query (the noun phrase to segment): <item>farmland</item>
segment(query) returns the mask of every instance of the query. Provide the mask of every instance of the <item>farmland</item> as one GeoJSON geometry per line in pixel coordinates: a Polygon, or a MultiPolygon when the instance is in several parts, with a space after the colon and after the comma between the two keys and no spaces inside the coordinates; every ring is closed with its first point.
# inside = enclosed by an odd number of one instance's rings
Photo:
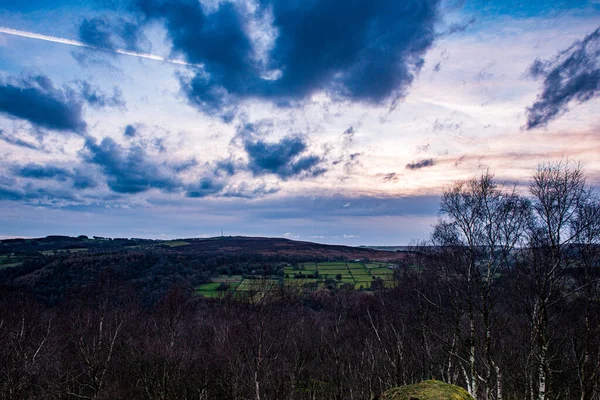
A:
{"type": "Polygon", "coordinates": [[[208,298],[220,298],[231,292],[235,296],[271,290],[282,287],[295,288],[307,291],[312,291],[318,288],[342,288],[366,291],[370,291],[375,280],[388,287],[393,284],[393,264],[378,262],[372,262],[366,263],[358,261],[348,262],[342,261],[338,262],[307,262],[283,266],[276,275],[221,275],[212,279],[211,282],[200,285],[196,288],[196,293],[208,298]]]}

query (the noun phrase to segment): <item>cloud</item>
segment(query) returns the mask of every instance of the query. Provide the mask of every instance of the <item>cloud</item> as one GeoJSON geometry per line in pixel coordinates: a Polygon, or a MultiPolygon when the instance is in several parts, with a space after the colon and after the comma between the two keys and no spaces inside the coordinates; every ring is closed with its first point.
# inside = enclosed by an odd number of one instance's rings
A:
{"type": "Polygon", "coordinates": [[[296,239],[300,238],[300,235],[297,233],[287,232],[282,235],[284,238],[291,239],[296,239]]]}
{"type": "Polygon", "coordinates": [[[399,177],[397,173],[394,172],[390,173],[384,174],[383,178],[383,182],[397,182],[399,179],[399,177]]]}
{"type": "MultiPolygon", "coordinates": [[[[202,111],[230,120],[235,112],[237,102],[244,99],[257,98],[269,100],[278,105],[285,105],[308,98],[316,92],[326,91],[335,99],[356,101],[378,104],[403,97],[423,64],[423,56],[437,38],[434,29],[440,17],[438,0],[411,0],[394,2],[383,0],[358,0],[350,4],[342,0],[305,1],[263,0],[250,10],[237,3],[219,2],[210,13],[205,12],[202,4],[195,0],[136,0],[136,6],[144,22],[163,21],[174,50],[183,54],[189,62],[204,66],[191,76],[181,80],[182,88],[191,103],[202,111]]],[[[108,40],[103,35],[97,40],[108,40]]]]}
{"type": "Polygon", "coordinates": [[[90,175],[89,172],[82,168],[76,168],[72,170],[65,168],[52,165],[46,165],[35,163],[29,163],[23,166],[14,166],[12,169],[15,175],[21,178],[25,178],[35,180],[51,180],[61,182],[61,183],[70,180],[73,188],[78,189],[85,189],[97,187],[96,179],[90,175]]]}
{"type": "Polygon", "coordinates": [[[98,53],[85,50],[74,50],[69,53],[81,67],[86,68],[94,67],[105,68],[111,71],[114,75],[115,73],[122,74],[121,70],[103,57],[102,53],[98,53]]]}
{"type": "Polygon", "coordinates": [[[246,168],[244,164],[231,158],[230,159],[218,160],[216,161],[213,169],[215,174],[220,175],[231,176],[235,174],[238,170],[246,168]]]}
{"type": "Polygon", "coordinates": [[[123,135],[129,138],[135,137],[137,133],[137,130],[133,125],[129,124],[125,127],[123,134],[123,135]]]}
{"type": "MultiPolygon", "coordinates": [[[[24,75],[20,77],[9,77],[5,79],[0,79],[0,112],[10,118],[24,119],[36,127],[59,131],[71,132],[81,134],[85,132],[87,126],[83,114],[85,104],[97,109],[110,107],[125,108],[125,102],[118,87],[113,87],[113,95],[107,95],[98,88],[86,81],[80,80],[68,85],[60,87],[55,86],[51,79],[44,75],[24,75]]],[[[22,147],[34,148],[34,146],[3,133],[3,140],[22,147]]]]}
{"type": "Polygon", "coordinates": [[[71,176],[73,180],[73,187],[82,190],[82,189],[95,188],[97,185],[97,181],[91,176],[87,174],[88,173],[81,169],[75,169],[74,173],[71,176]]]}
{"type": "Polygon", "coordinates": [[[433,132],[452,131],[460,130],[463,125],[463,121],[457,122],[455,122],[448,118],[444,120],[441,120],[437,118],[434,122],[433,128],[433,132]]]}
{"type": "Polygon", "coordinates": [[[198,164],[197,160],[194,158],[190,158],[182,161],[178,161],[170,163],[171,168],[176,172],[182,172],[190,169],[193,167],[197,166],[198,164]]]}
{"type": "Polygon", "coordinates": [[[219,180],[207,177],[202,177],[198,183],[191,185],[187,188],[186,196],[193,198],[200,198],[208,196],[215,195],[221,192],[225,186],[225,184],[219,180]]]}
{"type": "Polygon", "coordinates": [[[19,78],[11,78],[0,80],[0,112],[12,118],[24,119],[36,126],[54,130],[81,133],[86,130],[86,123],[83,118],[83,105],[71,88],[56,88],[48,77],[41,75],[32,75],[19,78]]]}
{"type": "Polygon", "coordinates": [[[16,172],[18,176],[26,178],[39,179],[55,179],[61,181],[65,180],[72,175],[68,170],[63,168],[52,166],[47,166],[39,164],[33,163],[29,163],[22,167],[18,168],[16,172]]]}
{"type": "Polygon", "coordinates": [[[538,59],[530,66],[529,73],[533,78],[543,78],[543,90],[533,105],[527,108],[527,122],[525,126],[527,130],[546,126],[551,121],[566,112],[571,102],[583,103],[597,97],[600,92],[600,27],[582,40],[575,41],[570,47],[562,51],[552,59],[543,61],[538,59]]]}
{"type": "Polygon", "coordinates": [[[147,47],[148,41],[138,24],[122,18],[109,18],[104,16],[102,17],[87,18],[83,20],[79,28],[79,37],[82,42],[95,47],[113,50],[123,48],[128,51],[141,51],[143,47],[147,47]]]}
{"type": "Polygon", "coordinates": [[[38,150],[41,148],[36,145],[26,141],[20,138],[1,129],[0,130],[0,140],[12,145],[29,149],[34,150],[38,150]]]}
{"type": "Polygon", "coordinates": [[[406,169],[415,170],[419,169],[433,166],[436,164],[434,159],[425,159],[412,163],[410,163],[406,165],[406,169]]]}
{"type": "Polygon", "coordinates": [[[97,88],[93,86],[87,81],[79,81],[78,84],[80,88],[80,95],[88,104],[94,108],[102,109],[104,108],[111,107],[123,109],[127,106],[122,96],[122,91],[114,85],[112,97],[102,92],[97,88]]]}
{"type": "Polygon", "coordinates": [[[276,193],[280,190],[279,187],[269,186],[264,182],[254,185],[249,184],[245,182],[243,182],[238,185],[231,187],[226,188],[222,193],[223,197],[231,197],[246,198],[250,199],[272,194],[276,193]]]}
{"type": "Polygon", "coordinates": [[[299,178],[319,176],[326,172],[325,168],[321,167],[322,159],[315,155],[303,155],[307,149],[305,138],[298,136],[287,136],[276,142],[267,142],[261,139],[246,138],[244,142],[244,147],[249,159],[247,168],[256,176],[267,174],[275,174],[283,180],[294,177],[299,178]]]}
{"type": "Polygon", "coordinates": [[[272,127],[272,122],[268,120],[262,120],[258,122],[240,125],[231,144],[242,147],[247,159],[236,158],[232,155],[227,159],[220,159],[213,163],[210,168],[215,176],[224,177],[229,177],[241,172],[249,172],[256,176],[261,176],[269,174],[275,175],[284,180],[293,179],[304,179],[323,175],[327,170],[323,165],[325,161],[323,157],[309,152],[306,136],[298,134],[285,136],[277,141],[268,141],[264,139],[272,127]]]}
{"type": "Polygon", "coordinates": [[[175,191],[182,187],[182,183],[173,170],[164,164],[156,162],[150,158],[142,147],[135,145],[129,148],[124,148],[110,138],[104,138],[98,145],[94,138],[87,138],[82,154],[85,161],[100,166],[105,174],[109,188],[115,192],[131,194],[143,192],[153,189],[157,189],[169,192],[175,191]]]}

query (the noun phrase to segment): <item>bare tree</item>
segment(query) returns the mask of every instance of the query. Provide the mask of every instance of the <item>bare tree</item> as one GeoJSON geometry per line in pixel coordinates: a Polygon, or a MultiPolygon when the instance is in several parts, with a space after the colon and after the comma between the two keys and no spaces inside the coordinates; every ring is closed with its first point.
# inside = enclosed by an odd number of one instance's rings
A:
{"type": "Polygon", "coordinates": [[[528,259],[519,265],[525,268],[523,278],[530,280],[531,295],[529,312],[532,326],[532,358],[535,362],[534,371],[535,380],[532,384],[531,395],[540,400],[545,400],[548,395],[548,383],[551,371],[549,363],[549,347],[551,338],[548,329],[553,306],[561,295],[562,281],[566,270],[574,265],[577,260],[572,250],[580,235],[589,227],[592,221],[577,219],[583,207],[590,202],[592,194],[580,164],[567,160],[562,160],[555,163],[541,164],[533,176],[530,186],[533,213],[529,226],[529,238],[528,259]]]}
{"type": "Polygon", "coordinates": [[[600,333],[599,316],[592,305],[600,300],[600,278],[596,267],[600,265],[600,199],[591,196],[586,202],[579,206],[570,231],[576,234],[576,248],[579,261],[578,272],[575,276],[575,287],[572,292],[577,291],[583,302],[583,324],[576,324],[573,328],[574,333],[571,338],[573,353],[577,367],[577,372],[581,395],[580,400],[591,400],[595,394],[600,372],[600,344],[598,340],[600,333]],[[575,334],[579,330],[581,334],[575,334]]]}
{"type": "MultiPolygon", "coordinates": [[[[457,275],[463,279],[464,293],[459,294],[465,302],[468,325],[467,341],[468,351],[464,357],[458,357],[460,362],[468,367],[462,369],[469,393],[477,398],[479,394],[478,385],[483,382],[483,394],[486,399],[502,398],[500,367],[494,359],[494,339],[492,335],[495,316],[496,294],[494,288],[498,272],[509,266],[512,253],[521,240],[526,224],[530,204],[518,194],[514,187],[509,190],[502,188],[494,179],[493,175],[487,171],[478,178],[458,182],[443,192],[440,204],[440,210],[446,217],[446,221],[440,221],[434,231],[434,244],[450,249],[453,253],[452,259],[457,260],[457,275]],[[483,330],[483,343],[477,343],[477,320],[482,320],[483,330]],[[481,357],[484,371],[480,374],[477,367],[478,353],[481,357]]],[[[458,323],[457,316],[453,319],[458,323]]]]}

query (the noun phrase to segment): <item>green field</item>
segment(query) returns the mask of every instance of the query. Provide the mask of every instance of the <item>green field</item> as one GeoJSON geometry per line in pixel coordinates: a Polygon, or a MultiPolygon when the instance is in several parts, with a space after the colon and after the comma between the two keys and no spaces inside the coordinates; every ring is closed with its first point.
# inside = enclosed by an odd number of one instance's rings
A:
{"type": "Polygon", "coordinates": [[[258,278],[235,275],[222,275],[212,278],[212,282],[201,285],[196,288],[196,292],[206,297],[215,298],[223,297],[227,292],[232,292],[236,295],[242,295],[257,292],[269,291],[282,285],[310,291],[319,287],[338,286],[348,284],[353,285],[356,290],[370,290],[372,282],[377,278],[384,279],[386,288],[394,285],[393,276],[393,270],[385,263],[374,262],[365,264],[361,262],[326,262],[320,263],[306,262],[282,268],[283,276],[278,277],[258,278]],[[223,282],[228,285],[227,290],[217,290],[223,282]],[[341,281],[335,278],[341,276],[341,281]]]}
{"type": "Polygon", "coordinates": [[[74,248],[72,249],[67,249],[51,250],[47,250],[41,251],[42,254],[47,255],[51,255],[57,253],[64,253],[69,252],[71,253],[86,252],[90,250],[87,248],[74,248]]]}
{"type": "Polygon", "coordinates": [[[387,268],[374,268],[370,271],[372,275],[389,275],[393,274],[393,271],[391,269],[387,268]]]}
{"type": "Polygon", "coordinates": [[[176,241],[171,241],[163,242],[159,243],[162,245],[166,245],[170,247],[176,247],[188,245],[191,243],[187,242],[174,240],[176,241]]]}

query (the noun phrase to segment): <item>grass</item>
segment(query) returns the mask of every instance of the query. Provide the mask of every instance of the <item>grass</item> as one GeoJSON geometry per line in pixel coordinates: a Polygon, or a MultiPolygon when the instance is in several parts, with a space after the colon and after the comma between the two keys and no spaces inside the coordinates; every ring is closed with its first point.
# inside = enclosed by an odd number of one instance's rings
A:
{"type": "Polygon", "coordinates": [[[366,267],[363,265],[349,265],[348,268],[349,270],[354,271],[361,271],[366,270],[366,267]]]}
{"type": "Polygon", "coordinates": [[[314,275],[316,272],[316,270],[305,270],[297,271],[299,270],[293,271],[285,271],[284,269],[284,273],[290,276],[290,278],[293,278],[295,274],[296,275],[301,275],[305,276],[310,275],[314,275]]]}
{"type": "Polygon", "coordinates": [[[174,241],[161,242],[160,244],[162,245],[166,245],[170,247],[176,247],[188,245],[190,244],[189,242],[181,241],[174,240],[174,241]]]}
{"type": "Polygon", "coordinates": [[[334,275],[339,273],[342,274],[348,274],[350,270],[346,269],[319,269],[319,273],[322,274],[334,274],[334,275]]]}
{"type": "Polygon", "coordinates": [[[210,298],[220,298],[226,295],[226,291],[199,291],[196,293],[200,294],[205,297],[210,298]]]}
{"type": "Polygon", "coordinates": [[[371,270],[371,274],[376,275],[392,275],[393,273],[394,272],[390,269],[386,268],[375,268],[371,270]]]}
{"type": "Polygon", "coordinates": [[[271,279],[244,279],[238,287],[236,291],[258,291],[269,290],[273,288],[280,283],[279,281],[271,279]]]}
{"type": "Polygon", "coordinates": [[[380,268],[384,266],[385,265],[384,263],[376,262],[373,262],[365,264],[366,267],[370,269],[375,268],[380,268]]]}
{"type": "Polygon", "coordinates": [[[317,264],[315,263],[302,263],[304,264],[299,264],[299,267],[303,269],[311,269],[315,270],[317,268],[317,264]]]}
{"type": "MultiPolygon", "coordinates": [[[[283,284],[286,286],[295,287],[301,290],[312,290],[316,287],[326,288],[325,280],[329,279],[334,281],[333,285],[339,288],[345,284],[353,285],[355,289],[369,292],[373,280],[378,277],[384,279],[386,287],[391,287],[395,284],[392,278],[393,271],[386,267],[385,263],[339,262],[332,262],[318,263],[309,262],[300,264],[295,267],[287,266],[283,268],[284,278],[283,284]],[[314,275],[318,271],[318,277],[308,278],[309,275],[314,275]],[[335,278],[341,274],[341,281],[335,278]]],[[[225,293],[216,289],[223,283],[228,283],[228,292],[232,292],[236,296],[246,296],[251,292],[264,292],[279,287],[281,279],[270,278],[266,279],[262,278],[258,279],[245,278],[241,275],[221,275],[212,279],[212,282],[201,285],[196,288],[196,293],[201,294],[206,297],[217,298],[222,297],[225,293]]]]}
{"type": "Polygon", "coordinates": [[[235,282],[240,283],[243,279],[242,275],[220,275],[219,277],[211,279],[215,282],[224,282],[228,283],[235,282]]]}
{"type": "Polygon", "coordinates": [[[350,271],[352,274],[352,276],[369,276],[372,275],[368,272],[370,271],[356,270],[357,271],[350,270],[350,271]]]}
{"type": "Polygon", "coordinates": [[[218,282],[210,282],[212,283],[207,283],[200,285],[195,289],[198,291],[216,291],[216,289],[222,284],[218,282]]]}
{"type": "Polygon", "coordinates": [[[344,266],[336,265],[338,266],[323,266],[319,265],[318,270],[321,271],[334,271],[341,270],[348,271],[348,268],[344,266]]]}
{"type": "Polygon", "coordinates": [[[0,264],[0,270],[3,269],[12,267],[16,267],[21,265],[23,264],[19,262],[19,263],[4,264],[0,264]]]}
{"type": "Polygon", "coordinates": [[[86,252],[90,250],[87,248],[75,248],[71,249],[65,249],[49,250],[45,250],[40,252],[45,255],[49,255],[57,253],[62,253],[69,252],[73,253],[84,252],[86,252]]]}

